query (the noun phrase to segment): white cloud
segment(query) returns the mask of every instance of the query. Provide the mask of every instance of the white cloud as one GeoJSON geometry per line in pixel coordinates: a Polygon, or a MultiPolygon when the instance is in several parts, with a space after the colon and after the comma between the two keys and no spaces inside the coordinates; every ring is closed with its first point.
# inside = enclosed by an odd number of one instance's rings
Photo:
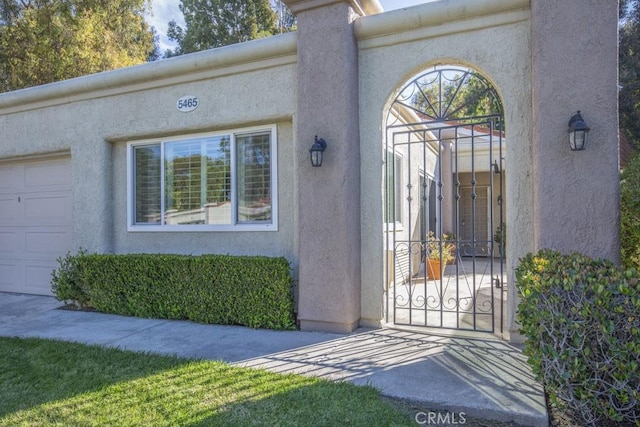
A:
{"type": "Polygon", "coordinates": [[[151,16],[147,16],[147,22],[155,28],[160,38],[159,42],[160,48],[160,52],[163,53],[168,49],[174,48],[175,44],[167,38],[166,33],[168,28],[168,24],[171,20],[175,20],[180,25],[184,26],[184,21],[182,13],[179,8],[179,0],[152,0],[151,16]]]}

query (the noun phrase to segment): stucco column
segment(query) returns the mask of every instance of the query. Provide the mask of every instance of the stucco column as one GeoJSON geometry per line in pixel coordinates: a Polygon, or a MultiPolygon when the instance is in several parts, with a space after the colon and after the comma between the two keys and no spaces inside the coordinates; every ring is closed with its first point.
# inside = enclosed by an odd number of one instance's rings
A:
{"type": "Polygon", "coordinates": [[[531,0],[532,79],[534,228],[535,249],[552,248],[566,253],[576,251],[592,256],[619,260],[619,179],[618,172],[617,51],[617,1],[586,0],[531,0]],[[569,118],[580,109],[591,130],[586,151],[570,151],[567,132],[569,118]]]}
{"type": "Polygon", "coordinates": [[[295,118],[298,192],[298,244],[299,266],[298,317],[301,329],[340,332],[349,332],[357,327],[360,316],[360,175],[358,90],[358,52],[352,22],[363,10],[359,1],[303,0],[284,0],[298,18],[297,110],[295,118]],[[322,166],[314,169],[309,161],[309,150],[316,136],[326,139],[327,145],[322,166]]]}

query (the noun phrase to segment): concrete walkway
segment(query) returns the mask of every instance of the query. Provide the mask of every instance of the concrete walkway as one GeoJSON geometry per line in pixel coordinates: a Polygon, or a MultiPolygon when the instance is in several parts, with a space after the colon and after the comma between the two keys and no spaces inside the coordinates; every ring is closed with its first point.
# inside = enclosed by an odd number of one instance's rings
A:
{"type": "Polygon", "coordinates": [[[491,337],[486,338],[434,335],[394,329],[359,330],[347,335],[293,331],[255,330],[243,327],[195,324],[191,322],[145,319],[78,311],[60,310],[62,304],[51,297],[45,297],[0,293],[0,336],[38,337],[72,341],[138,351],[175,355],[187,358],[221,360],[238,365],[349,381],[358,385],[370,385],[379,389],[383,395],[415,401],[432,410],[463,412],[468,416],[499,421],[512,421],[522,425],[548,426],[544,395],[541,387],[534,379],[524,357],[518,348],[491,337]]]}

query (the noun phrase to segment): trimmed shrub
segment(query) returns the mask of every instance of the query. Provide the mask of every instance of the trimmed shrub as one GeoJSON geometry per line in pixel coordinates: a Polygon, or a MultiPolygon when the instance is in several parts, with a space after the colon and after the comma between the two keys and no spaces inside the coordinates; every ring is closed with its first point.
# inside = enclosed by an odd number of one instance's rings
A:
{"type": "Polygon", "coordinates": [[[90,306],[87,293],[87,288],[85,284],[81,270],[81,266],[79,262],[86,253],[81,249],[75,257],[69,251],[65,257],[59,257],[57,261],[59,265],[59,269],[52,271],[52,291],[58,300],[63,301],[71,301],[78,306],[86,308],[90,306]]]}
{"type": "Polygon", "coordinates": [[[231,324],[243,325],[255,328],[290,329],[295,327],[294,307],[291,275],[288,261],[283,258],[217,255],[192,256],[152,254],[103,255],[79,253],[59,260],[60,268],[53,273],[53,292],[59,300],[75,302],[82,306],[92,307],[101,312],[150,318],[187,319],[202,323],[231,324]]]}
{"type": "Polygon", "coordinates": [[[530,254],[522,260],[516,270],[517,286],[521,299],[518,310],[518,319],[522,326],[521,332],[527,339],[524,350],[537,377],[544,385],[551,402],[561,408],[568,408],[583,419],[585,425],[595,425],[607,419],[627,425],[640,424],[640,276],[636,270],[621,270],[609,261],[592,259],[578,254],[566,255],[544,249],[534,256],[530,254]]]}
{"type": "Polygon", "coordinates": [[[635,155],[626,165],[621,176],[621,185],[620,189],[621,193],[620,208],[621,231],[620,235],[621,245],[621,257],[623,265],[628,268],[633,267],[640,270],[640,155],[635,155]]]}

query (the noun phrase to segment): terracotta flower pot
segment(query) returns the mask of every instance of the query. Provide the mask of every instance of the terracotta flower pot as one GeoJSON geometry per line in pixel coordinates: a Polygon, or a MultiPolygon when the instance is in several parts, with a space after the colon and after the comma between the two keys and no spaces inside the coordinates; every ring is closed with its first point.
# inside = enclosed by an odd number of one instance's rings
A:
{"type": "Polygon", "coordinates": [[[441,262],[440,260],[430,259],[431,258],[427,259],[427,275],[430,280],[439,280],[441,277],[442,271],[442,267],[441,262]]]}

